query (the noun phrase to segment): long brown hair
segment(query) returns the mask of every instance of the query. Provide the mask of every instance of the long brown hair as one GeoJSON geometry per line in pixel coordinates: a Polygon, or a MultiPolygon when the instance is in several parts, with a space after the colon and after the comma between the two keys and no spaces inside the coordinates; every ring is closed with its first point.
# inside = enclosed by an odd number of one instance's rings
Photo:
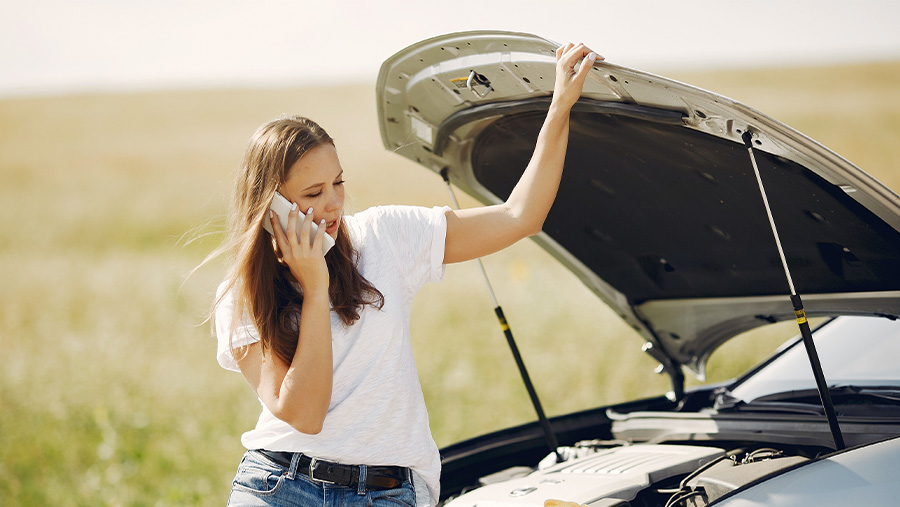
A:
{"type": "MultiPolygon", "coordinates": [[[[229,237],[224,248],[229,252],[228,289],[234,293],[234,311],[233,330],[244,314],[248,315],[260,334],[263,353],[271,352],[287,364],[291,363],[296,349],[299,318],[303,295],[296,289],[288,267],[279,263],[273,245],[273,237],[260,225],[268,216],[268,210],[275,193],[287,177],[291,167],[309,150],[326,143],[334,145],[334,141],[318,124],[304,117],[292,116],[271,121],[258,128],[248,144],[235,185],[235,191],[229,216],[229,237]]],[[[342,217],[335,245],[325,256],[329,274],[329,294],[332,307],[345,325],[350,325],[360,318],[359,312],[365,304],[381,308],[384,302],[383,295],[359,273],[357,268],[358,254],[351,243],[342,217]]]]}

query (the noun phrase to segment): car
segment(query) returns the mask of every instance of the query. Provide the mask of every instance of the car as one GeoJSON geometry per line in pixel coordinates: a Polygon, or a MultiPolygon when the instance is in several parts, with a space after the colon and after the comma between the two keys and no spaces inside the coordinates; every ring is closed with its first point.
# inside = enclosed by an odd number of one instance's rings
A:
{"type": "MultiPolygon", "coordinates": [[[[894,505],[900,496],[900,199],[897,194],[828,148],[766,115],[725,96],[602,60],[590,72],[581,98],[572,110],[569,146],[558,197],[536,241],[642,336],[645,349],[672,381],[670,393],[547,419],[534,396],[538,421],[443,447],[442,504],[455,507],[540,506],[551,499],[592,506],[894,505]],[[794,320],[799,334],[761,364],[730,382],[685,389],[685,371],[702,378],[711,352],[739,334],[760,326],[794,320]]],[[[557,44],[531,34],[481,31],[442,35],[404,48],[383,63],[377,82],[378,119],[385,148],[420,164],[487,205],[505,200],[529,159],[552,96],[557,44]]]]}

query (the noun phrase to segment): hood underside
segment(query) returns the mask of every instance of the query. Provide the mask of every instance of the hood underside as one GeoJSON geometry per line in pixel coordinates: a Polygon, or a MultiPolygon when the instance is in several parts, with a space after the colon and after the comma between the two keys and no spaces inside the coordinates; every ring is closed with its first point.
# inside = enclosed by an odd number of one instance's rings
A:
{"type": "MultiPolygon", "coordinates": [[[[737,333],[765,323],[794,317],[787,283],[747,149],[740,135],[751,132],[756,160],[797,292],[803,297],[808,315],[860,314],[898,316],[900,308],[900,204],[897,195],[842,158],[794,130],[733,100],[670,80],[600,61],[590,73],[582,98],[572,110],[568,153],[558,196],[537,240],[652,343],[648,350],[672,373],[683,364],[702,377],[705,361],[715,348],[737,333]]],[[[505,201],[529,161],[553,91],[556,44],[527,34],[473,32],[447,35],[411,46],[385,62],[378,80],[379,121],[385,146],[437,172],[447,168],[452,182],[484,203],[505,201]]]]}

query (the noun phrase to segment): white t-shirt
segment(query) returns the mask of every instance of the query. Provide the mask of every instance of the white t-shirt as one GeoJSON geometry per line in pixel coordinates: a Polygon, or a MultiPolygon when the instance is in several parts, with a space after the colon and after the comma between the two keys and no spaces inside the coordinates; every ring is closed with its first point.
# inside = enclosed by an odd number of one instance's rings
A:
{"type": "MultiPolygon", "coordinates": [[[[384,296],[384,308],[363,307],[358,321],[349,326],[344,325],[336,313],[331,313],[333,356],[333,386],[331,402],[321,432],[316,435],[303,434],[275,417],[264,405],[255,429],[242,434],[242,444],[249,449],[301,452],[317,458],[349,464],[410,466],[414,473],[418,506],[433,506],[439,497],[440,460],[438,450],[431,434],[425,404],[414,361],[409,330],[410,308],[413,297],[425,283],[442,280],[447,207],[426,208],[403,206],[382,206],[344,217],[351,242],[359,253],[358,269],[384,296]]],[[[239,371],[231,353],[230,345],[237,347],[259,341],[258,331],[247,319],[236,329],[229,345],[233,299],[227,294],[216,309],[217,358],[220,365],[228,370],[239,371]]]]}

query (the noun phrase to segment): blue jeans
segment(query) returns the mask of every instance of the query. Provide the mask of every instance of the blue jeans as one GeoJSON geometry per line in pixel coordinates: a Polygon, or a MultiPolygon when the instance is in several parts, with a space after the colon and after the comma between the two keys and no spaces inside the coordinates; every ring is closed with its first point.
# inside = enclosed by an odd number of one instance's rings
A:
{"type": "Polygon", "coordinates": [[[274,463],[265,456],[250,449],[244,454],[237,471],[227,505],[231,507],[255,507],[259,506],[284,507],[416,507],[416,497],[413,485],[409,482],[404,482],[398,489],[379,490],[331,485],[315,481],[297,471],[297,459],[294,459],[290,468],[274,463]]]}

